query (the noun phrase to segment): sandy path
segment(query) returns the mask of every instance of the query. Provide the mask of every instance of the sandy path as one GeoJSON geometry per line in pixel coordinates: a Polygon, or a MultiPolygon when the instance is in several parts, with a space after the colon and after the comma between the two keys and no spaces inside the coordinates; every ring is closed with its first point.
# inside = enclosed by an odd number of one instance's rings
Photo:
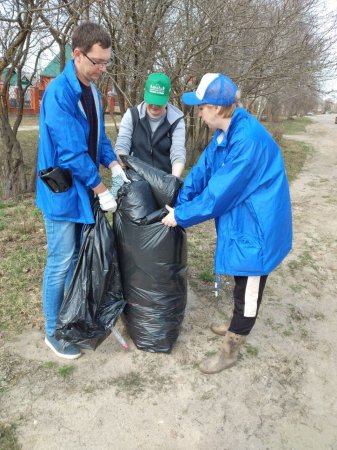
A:
{"type": "Polygon", "coordinates": [[[234,450],[257,449],[337,449],[337,363],[336,359],[337,337],[337,305],[336,301],[337,245],[336,235],[337,221],[337,129],[332,116],[314,117],[316,123],[308,127],[306,135],[296,137],[314,146],[314,153],[308,160],[300,177],[291,187],[294,216],[294,247],[292,253],[270,278],[260,316],[238,365],[217,375],[207,376],[197,371],[196,364],[207,352],[215,350],[221,338],[213,336],[207,327],[212,321],[220,318],[223,311],[230,315],[231,302],[229,297],[209,302],[190,293],[186,318],[178,343],[171,355],[153,354],[139,351],[133,346],[127,355],[111,337],[94,352],[89,352],[73,364],[75,371],[63,380],[58,374],[59,360],[46,349],[39,332],[26,333],[9,342],[2,343],[0,350],[6,368],[5,381],[8,387],[1,396],[0,420],[17,423],[20,442],[24,450],[85,449],[91,450],[164,449],[234,450]]]}

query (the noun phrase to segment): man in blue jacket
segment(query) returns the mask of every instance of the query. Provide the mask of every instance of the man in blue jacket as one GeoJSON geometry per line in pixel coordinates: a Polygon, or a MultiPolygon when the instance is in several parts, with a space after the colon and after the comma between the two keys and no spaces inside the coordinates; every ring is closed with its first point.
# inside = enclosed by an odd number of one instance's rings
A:
{"type": "Polygon", "coordinates": [[[94,195],[98,196],[102,211],[115,211],[116,205],[114,198],[101,180],[99,173],[99,164],[111,169],[112,177],[121,177],[127,182],[124,172],[118,163],[110,142],[106,136],[99,94],[93,83],[105,72],[111,57],[111,40],[109,34],[98,24],[87,22],[77,28],[72,37],[73,58],[58,77],[50,83],[43,96],[40,114],[40,130],[37,168],[39,173],[49,168],[58,168],[62,174],[68,173],[67,182],[54,192],[38,176],[36,204],[44,214],[48,249],[47,261],[43,279],[43,306],[46,322],[46,331],[45,342],[58,356],[68,359],[76,359],[82,354],[77,346],[61,341],[57,341],[54,335],[57,320],[64,294],[65,286],[69,284],[78,255],[83,224],[95,223],[91,206],[94,195]]]}
{"type": "Polygon", "coordinates": [[[191,106],[198,105],[200,117],[216,132],[197,163],[186,178],[174,208],[167,206],[169,213],[162,221],[165,225],[188,227],[210,219],[215,219],[217,234],[217,242],[215,256],[215,271],[218,278],[222,274],[233,275],[235,280],[233,316],[229,325],[211,326],[212,331],[225,337],[220,350],[216,355],[206,359],[198,366],[203,373],[215,373],[230,367],[236,363],[239,351],[245,340],[255,324],[267,277],[285,257],[291,249],[292,239],[292,228],[291,207],[288,183],[283,160],[279,147],[265,128],[251,115],[240,106],[238,88],[232,80],[221,74],[208,73],[202,78],[196,92],[185,93],[182,97],[184,103],[191,106]]]}

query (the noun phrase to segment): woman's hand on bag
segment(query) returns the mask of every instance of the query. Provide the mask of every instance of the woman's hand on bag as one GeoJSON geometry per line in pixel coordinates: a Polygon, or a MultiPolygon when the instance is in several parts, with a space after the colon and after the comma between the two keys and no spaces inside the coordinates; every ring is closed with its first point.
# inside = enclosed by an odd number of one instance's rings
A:
{"type": "Polygon", "coordinates": [[[117,177],[121,177],[122,180],[126,183],[130,183],[130,180],[127,178],[125,173],[121,166],[118,164],[111,166],[112,181],[117,177]]]}
{"type": "Polygon", "coordinates": [[[162,219],[162,223],[167,226],[169,227],[173,227],[177,226],[177,223],[174,216],[174,208],[171,207],[167,205],[165,205],[166,209],[168,210],[168,214],[162,219]]]}

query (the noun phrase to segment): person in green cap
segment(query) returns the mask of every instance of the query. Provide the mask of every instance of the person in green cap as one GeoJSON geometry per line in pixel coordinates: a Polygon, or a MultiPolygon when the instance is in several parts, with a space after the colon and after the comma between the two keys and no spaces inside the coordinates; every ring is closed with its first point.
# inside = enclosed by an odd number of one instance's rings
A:
{"type": "Polygon", "coordinates": [[[121,121],[118,135],[115,147],[115,151],[118,156],[123,155],[133,155],[152,166],[179,177],[182,173],[184,168],[186,159],[185,136],[185,123],[183,119],[183,113],[176,107],[169,103],[169,97],[171,89],[171,85],[169,77],[163,73],[151,73],[147,78],[144,89],[144,101],[138,105],[127,110],[121,121]]]}

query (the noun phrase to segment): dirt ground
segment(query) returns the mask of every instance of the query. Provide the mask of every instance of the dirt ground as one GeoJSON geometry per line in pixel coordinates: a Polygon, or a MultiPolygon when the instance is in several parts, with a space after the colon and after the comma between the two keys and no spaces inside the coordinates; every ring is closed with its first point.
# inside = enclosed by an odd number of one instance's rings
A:
{"type": "Polygon", "coordinates": [[[42,333],[37,331],[26,332],[10,340],[0,339],[0,354],[4,369],[0,413],[0,421],[14,424],[23,450],[77,450],[144,449],[177,450],[314,449],[337,449],[337,305],[336,300],[337,256],[337,128],[331,115],[315,116],[305,135],[295,137],[312,145],[314,149],[298,179],[291,186],[294,221],[294,249],[278,269],[270,276],[259,318],[236,366],[219,374],[207,376],[198,371],[197,364],[203,357],[217,348],[221,340],[209,331],[209,324],[230,315],[232,303],[228,288],[222,298],[206,301],[189,292],[186,316],[178,342],[170,355],[141,352],[130,343],[130,350],[127,354],[113,337],[109,337],[95,352],[86,351],[82,358],[67,365],[52,354],[44,345],[42,333]]]}

